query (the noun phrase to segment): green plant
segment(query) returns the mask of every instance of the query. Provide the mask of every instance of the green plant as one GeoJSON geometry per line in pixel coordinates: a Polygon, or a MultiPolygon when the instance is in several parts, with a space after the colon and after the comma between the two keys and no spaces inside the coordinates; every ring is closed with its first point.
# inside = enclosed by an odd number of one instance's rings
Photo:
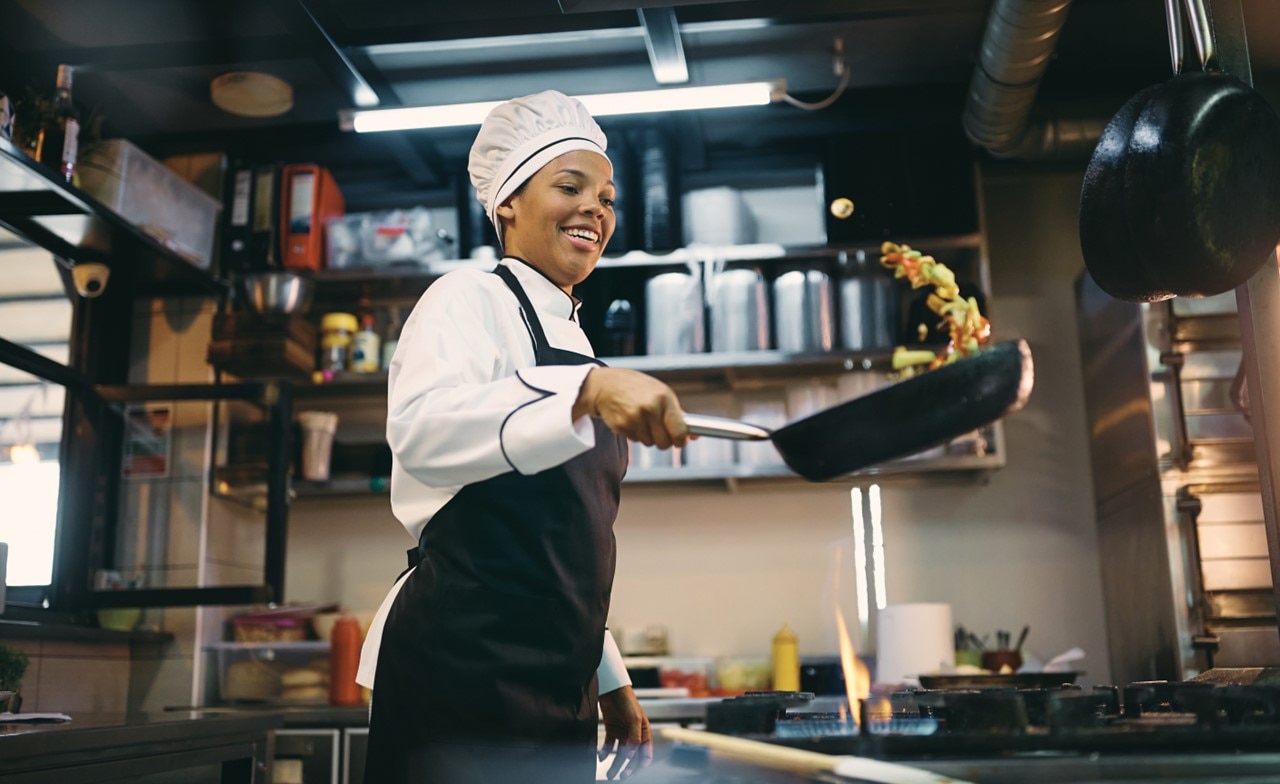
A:
{"type": "Polygon", "coordinates": [[[24,654],[0,644],[0,691],[19,691],[20,685],[28,664],[28,657],[24,654]]]}

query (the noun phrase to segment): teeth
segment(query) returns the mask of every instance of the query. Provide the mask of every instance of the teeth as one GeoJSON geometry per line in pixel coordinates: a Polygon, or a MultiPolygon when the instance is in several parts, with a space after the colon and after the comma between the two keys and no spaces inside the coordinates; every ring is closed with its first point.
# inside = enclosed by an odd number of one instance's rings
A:
{"type": "Polygon", "coordinates": [[[565,229],[564,232],[571,236],[582,238],[594,243],[599,241],[599,235],[589,230],[581,229],[565,229]]]}

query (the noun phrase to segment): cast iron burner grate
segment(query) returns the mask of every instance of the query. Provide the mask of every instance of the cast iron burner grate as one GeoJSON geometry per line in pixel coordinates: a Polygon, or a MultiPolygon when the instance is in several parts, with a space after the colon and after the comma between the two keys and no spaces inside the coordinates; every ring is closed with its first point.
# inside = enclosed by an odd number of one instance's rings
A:
{"type": "Polygon", "coordinates": [[[754,693],[721,702],[716,711],[708,711],[708,731],[758,737],[783,745],[827,753],[900,760],[936,757],[985,757],[1037,752],[1073,752],[1191,754],[1202,752],[1280,751],[1280,686],[1216,686],[1208,683],[1151,681],[1087,689],[1072,685],[1040,689],[918,690],[893,692],[884,708],[874,709],[862,703],[862,724],[871,730],[856,733],[847,716],[813,711],[811,693],[754,693]]]}

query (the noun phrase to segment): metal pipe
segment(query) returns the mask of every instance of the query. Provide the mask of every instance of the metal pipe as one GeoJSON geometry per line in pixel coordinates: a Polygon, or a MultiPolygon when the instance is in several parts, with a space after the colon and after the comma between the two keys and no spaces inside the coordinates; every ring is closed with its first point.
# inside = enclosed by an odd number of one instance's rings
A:
{"type": "Polygon", "coordinates": [[[1031,120],[1031,113],[1038,88],[1051,58],[1072,0],[996,0],[989,16],[977,64],[970,85],[962,122],[969,140],[987,149],[995,157],[1027,159],[1086,157],[1090,154],[1105,124],[1103,120],[1054,118],[1031,120]]]}

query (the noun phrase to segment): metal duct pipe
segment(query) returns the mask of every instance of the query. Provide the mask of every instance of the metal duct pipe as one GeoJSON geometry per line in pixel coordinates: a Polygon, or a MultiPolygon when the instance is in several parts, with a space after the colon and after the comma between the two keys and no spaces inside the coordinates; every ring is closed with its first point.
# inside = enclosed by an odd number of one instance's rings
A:
{"type": "Polygon", "coordinates": [[[963,121],[967,137],[997,157],[1028,159],[1089,156],[1106,123],[1096,120],[1031,120],[1031,112],[1039,85],[1051,57],[1072,0],[996,0],[992,7],[978,61],[970,86],[963,121]]]}

